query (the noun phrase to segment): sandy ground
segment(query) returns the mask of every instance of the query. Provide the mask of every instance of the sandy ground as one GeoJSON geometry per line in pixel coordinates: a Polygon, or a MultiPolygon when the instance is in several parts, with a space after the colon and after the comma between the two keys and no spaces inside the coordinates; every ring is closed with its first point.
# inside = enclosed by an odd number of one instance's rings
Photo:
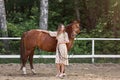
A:
{"type": "MultiPolygon", "coordinates": [[[[66,70],[67,76],[63,79],[62,80],[120,80],[120,64],[111,64],[113,63],[109,64],[77,64],[73,63],[75,64],[70,64],[67,68],[66,70]]],[[[61,80],[61,79],[55,77],[56,73],[55,65],[53,64],[34,64],[35,69],[37,73],[38,74],[34,75],[32,74],[28,64],[27,65],[27,73],[29,74],[25,75],[22,75],[21,71],[19,70],[20,68],[20,64],[16,64],[10,63],[12,64],[0,64],[0,80],[61,80]]]]}

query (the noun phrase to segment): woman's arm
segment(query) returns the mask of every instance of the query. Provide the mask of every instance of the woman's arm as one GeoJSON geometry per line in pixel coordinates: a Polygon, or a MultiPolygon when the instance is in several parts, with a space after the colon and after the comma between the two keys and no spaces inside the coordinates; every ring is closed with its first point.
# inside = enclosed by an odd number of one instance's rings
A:
{"type": "Polygon", "coordinates": [[[49,35],[52,37],[56,37],[57,36],[57,32],[56,31],[52,32],[54,31],[49,31],[49,35]]]}
{"type": "Polygon", "coordinates": [[[65,42],[68,43],[69,43],[69,40],[67,32],[65,35],[65,42]]]}
{"type": "Polygon", "coordinates": [[[45,30],[41,30],[42,32],[49,33],[49,31],[45,30]]]}
{"type": "Polygon", "coordinates": [[[69,43],[69,41],[68,34],[66,32],[63,39],[65,39],[61,42],[58,43],[60,44],[64,44],[69,43]]]}
{"type": "Polygon", "coordinates": [[[57,32],[56,31],[52,31],[42,30],[40,31],[47,33],[52,37],[56,37],[57,36],[57,32]]]}

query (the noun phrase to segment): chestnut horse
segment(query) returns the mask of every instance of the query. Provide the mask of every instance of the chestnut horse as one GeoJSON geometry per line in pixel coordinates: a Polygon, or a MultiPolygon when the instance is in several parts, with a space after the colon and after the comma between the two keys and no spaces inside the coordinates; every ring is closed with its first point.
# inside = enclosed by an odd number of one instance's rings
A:
{"type": "MultiPolygon", "coordinates": [[[[54,52],[56,51],[56,47],[57,41],[55,37],[51,37],[48,33],[46,33],[39,29],[34,29],[23,33],[22,37],[21,38],[21,44],[20,48],[21,52],[21,62],[22,64],[21,69],[23,70],[23,74],[26,74],[26,70],[25,65],[27,61],[28,60],[29,60],[31,69],[33,73],[36,73],[33,67],[33,58],[35,47],[37,47],[41,49],[42,50],[50,52],[54,52]]],[[[78,21],[73,21],[73,22],[65,27],[65,29],[68,34],[69,40],[71,42],[67,43],[67,47],[68,51],[70,50],[73,44],[74,39],[77,34],[80,33],[80,22],[78,21]]]]}

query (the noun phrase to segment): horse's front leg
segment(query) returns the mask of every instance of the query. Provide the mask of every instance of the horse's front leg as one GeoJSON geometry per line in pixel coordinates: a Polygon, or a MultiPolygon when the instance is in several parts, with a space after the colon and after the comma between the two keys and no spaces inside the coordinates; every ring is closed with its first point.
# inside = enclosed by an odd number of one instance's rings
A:
{"type": "Polygon", "coordinates": [[[29,57],[29,59],[31,70],[33,74],[36,74],[36,70],[35,72],[33,65],[33,59],[34,51],[35,50],[31,51],[31,53],[29,57]]]}

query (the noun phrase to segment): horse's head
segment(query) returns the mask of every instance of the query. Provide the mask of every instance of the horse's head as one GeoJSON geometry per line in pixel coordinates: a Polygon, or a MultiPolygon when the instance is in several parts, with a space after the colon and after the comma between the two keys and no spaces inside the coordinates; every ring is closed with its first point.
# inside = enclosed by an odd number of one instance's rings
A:
{"type": "Polygon", "coordinates": [[[73,21],[71,25],[72,29],[71,36],[73,38],[75,38],[77,34],[78,35],[80,32],[80,21],[76,20],[77,21],[73,21]]]}
{"type": "Polygon", "coordinates": [[[77,34],[78,35],[80,32],[80,21],[76,20],[74,21],[68,25],[66,27],[66,31],[68,34],[69,38],[75,38],[77,34]]]}

